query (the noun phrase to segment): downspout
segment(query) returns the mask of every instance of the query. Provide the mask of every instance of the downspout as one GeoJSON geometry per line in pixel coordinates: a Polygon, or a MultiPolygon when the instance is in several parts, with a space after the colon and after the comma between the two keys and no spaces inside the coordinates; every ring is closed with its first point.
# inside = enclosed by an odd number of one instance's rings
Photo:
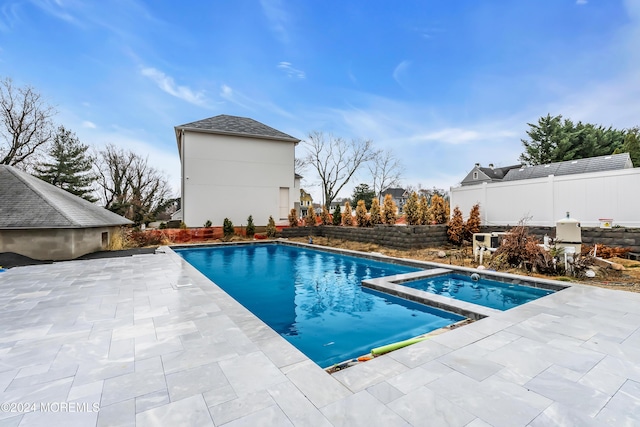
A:
{"type": "Polygon", "coordinates": [[[184,131],[182,128],[180,131],[180,146],[181,168],[181,200],[182,218],[182,222],[186,224],[186,216],[185,211],[186,213],[185,192],[185,155],[184,150],[185,152],[184,141],[184,131]]]}

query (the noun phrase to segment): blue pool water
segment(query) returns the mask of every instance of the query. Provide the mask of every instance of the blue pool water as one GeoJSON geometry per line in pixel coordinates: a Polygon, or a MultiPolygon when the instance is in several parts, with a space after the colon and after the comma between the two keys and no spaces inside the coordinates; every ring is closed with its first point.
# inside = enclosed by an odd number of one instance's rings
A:
{"type": "Polygon", "coordinates": [[[471,280],[468,276],[453,274],[445,275],[401,283],[401,285],[452,298],[492,308],[500,310],[506,310],[550,294],[555,291],[506,283],[481,278],[478,282],[471,280]]]}
{"type": "Polygon", "coordinates": [[[320,366],[325,367],[369,353],[372,348],[414,337],[462,320],[461,316],[376,292],[362,291],[361,280],[415,271],[415,268],[327,252],[276,244],[261,244],[187,249],[176,249],[176,252],[320,366]]]}

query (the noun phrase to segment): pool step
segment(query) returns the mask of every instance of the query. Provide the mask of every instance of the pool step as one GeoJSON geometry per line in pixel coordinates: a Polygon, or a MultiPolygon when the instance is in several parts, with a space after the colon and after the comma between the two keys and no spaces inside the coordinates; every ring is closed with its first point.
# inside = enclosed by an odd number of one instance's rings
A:
{"type": "Polygon", "coordinates": [[[390,276],[380,278],[363,280],[361,286],[371,289],[427,305],[461,315],[469,319],[477,320],[497,314],[502,311],[443,296],[412,288],[402,285],[403,282],[452,273],[452,270],[444,268],[436,268],[434,269],[421,271],[390,276]]]}

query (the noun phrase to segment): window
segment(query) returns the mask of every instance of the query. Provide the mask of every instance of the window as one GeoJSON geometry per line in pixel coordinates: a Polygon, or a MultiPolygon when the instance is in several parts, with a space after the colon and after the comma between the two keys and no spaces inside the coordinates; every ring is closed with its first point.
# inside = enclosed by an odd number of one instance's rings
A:
{"type": "Polygon", "coordinates": [[[102,244],[102,248],[104,249],[108,248],[109,241],[108,232],[102,232],[101,237],[102,244]]]}
{"type": "Polygon", "coordinates": [[[289,187],[280,187],[279,207],[280,219],[284,220],[288,218],[289,208],[289,187]]]}
{"type": "Polygon", "coordinates": [[[478,179],[478,173],[479,172],[475,171],[473,173],[473,179],[476,180],[478,179]]]}

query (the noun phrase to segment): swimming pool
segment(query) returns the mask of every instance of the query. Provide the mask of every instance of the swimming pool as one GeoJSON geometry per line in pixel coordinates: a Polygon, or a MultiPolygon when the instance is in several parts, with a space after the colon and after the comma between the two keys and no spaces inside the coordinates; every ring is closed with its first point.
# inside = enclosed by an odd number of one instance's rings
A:
{"type": "Polygon", "coordinates": [[[553,293],[553,290],[537,288],[507,283],[481,278],[475,282],[468,276],[456,274],[447,274],[424,279],[401,282],[401,285],[428,292],[504,311],[553,293]]]}
{"type": "Polygon", "coordinates": [[[458,315],[388,295],[362,291],[361,280],[417,271],[417,268],[329,252],[272,243],[180,249],[174,249],[182,257],[320,366],[325,367],[369,353],[372,348],[414,337],[465,319],[458,315]]]}

